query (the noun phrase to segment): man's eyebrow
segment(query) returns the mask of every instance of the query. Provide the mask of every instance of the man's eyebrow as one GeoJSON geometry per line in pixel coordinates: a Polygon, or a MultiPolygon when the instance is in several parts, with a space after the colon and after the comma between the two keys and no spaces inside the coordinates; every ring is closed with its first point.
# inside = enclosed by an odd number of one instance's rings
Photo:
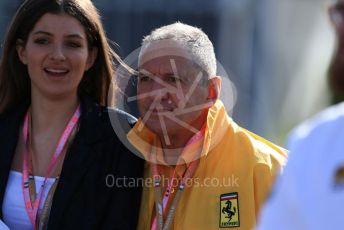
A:
{"type": "Polygon", "coordinates": [[[143,70],[139,70],[137,71],[138,75],[143,75],[148,76],[149,75],[153,76],[154,75],[149,72],[145,70],[141,71],[143,70]]]}
{"type": "Polygon", "coordinates": [[[177,77],[180,76],[172,71],[170,72],[165,72],[164,75],[171,76],[175,76],[177,77]]]}

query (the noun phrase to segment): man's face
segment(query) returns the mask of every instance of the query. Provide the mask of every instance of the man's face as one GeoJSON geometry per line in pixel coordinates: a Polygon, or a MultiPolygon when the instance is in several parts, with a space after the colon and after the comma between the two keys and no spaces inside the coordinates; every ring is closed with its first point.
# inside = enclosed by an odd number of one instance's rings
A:
{"type": "Polygon", "coordinates": [[[152,45],[143,51],[139,65],[139,73],[137,91],[139,109],[143,122],[147,127],[158,135],[171,136],[177,135],[181,137],[188,134],[197,132],[203,125],[206,120],[207,113],[209,106],[208,92],[209,92],[207,81],[199,68],[196,68],[188,53],[180,46],[175,43],[172,53],[170,49],[157,49],[152,45]]]}

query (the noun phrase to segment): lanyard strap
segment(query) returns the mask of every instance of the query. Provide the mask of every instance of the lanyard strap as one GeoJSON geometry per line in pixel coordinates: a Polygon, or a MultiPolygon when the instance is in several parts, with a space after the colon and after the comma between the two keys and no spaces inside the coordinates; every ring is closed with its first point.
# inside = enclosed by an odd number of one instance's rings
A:
{"type": "MultiPolygon", "coordinates": [[[[24,117],[23,134],[24,145],[23,174],[22,178],[23,188],[23,193],[25,205],[26,210],[28,214],[30,220],[35,229],[37,229],[36,225],[37,221],[37,215],[39,207],[46,184],[47,180],[50,176],[55,168],[59,158],[60,158],[68,140],[77,124],[81,113],[80,110],[80,104],[75,111],[72,117],[69,121],[58,142],[54,152],[48,165],[47,172],[42,185],[36,198],[36,193],[35,189],[34,178],[32,174],[32,164],[29,165],[29,161],[32,161],[32,153],[29,140],[30,138],[29,130],[30,120],[30,108],[24,117]]],[[[57,181],[56,179],[52,187],[56,186],[57,181]]]]}
{"type": "Polygon", "coordinates": [[[59,177],[56,177],[55,180],[48,193],[42,208],[42,210],[40,214],[40,218],[37,221],[36,225],[36,229],[40,230],[47,229],[48,220],[53,198],[53,195],[56,189],[58,183],[59,177]]]}
{"type": "Polygon", "coordinates": [[[158,172],[156,161],[156,148],[157,147],[153,146],[152,151],[151,158],[152,156],[151,171],[153,176],[155,197],[156,215],[154,218],[151,228],[151,230],[168,230],[173,220],[176,208],[183,192],[188,179],[189,180],[192,177],[198,166],[200,160],[195,160],[191,162],[186,171],[182,179],[175,196],[168,211],[166,206],[171,198],[171,192],[175,176],[176,168],[170,180],[167,188],[164,194],[163,199],[161,197],[162,192],[161,185],[161,178],[158,172]],[[166,220],[164,224],[163,217],[164,213],[168,213],[167,214],[166,220]]]}

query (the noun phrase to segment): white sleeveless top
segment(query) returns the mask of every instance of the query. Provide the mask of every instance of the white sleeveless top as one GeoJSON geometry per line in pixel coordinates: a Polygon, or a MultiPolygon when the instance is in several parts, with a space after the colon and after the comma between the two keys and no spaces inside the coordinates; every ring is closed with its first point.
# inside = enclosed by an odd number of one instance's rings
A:
{"type": "MultiPolygon", "coordinates": [[[[24,200],[22,186],[22,174],[23,173],[11,170],[9,176],[4,197],[2,208],[3,216],[3,222],[12,230],[34,230],[26,210],[24,200]]],[[[47,196],[49,191],[55,180],[55,178],[48,178],[39,207],[38,214],[39,215],[42,209],[45,200],[47,196]]],[[[40,188],[44,181],[44,177],[36,176],[35,177],[36,192],[38,193],[40,188]]]]}

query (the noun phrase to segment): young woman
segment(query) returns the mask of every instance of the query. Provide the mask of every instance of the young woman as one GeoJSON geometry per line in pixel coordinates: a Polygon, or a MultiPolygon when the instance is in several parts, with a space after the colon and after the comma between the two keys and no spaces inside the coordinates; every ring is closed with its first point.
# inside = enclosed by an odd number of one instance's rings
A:
{"type": "Polygon", "coordinates": [[[140,179],[143,165],[141,159],[130,153],[120,142],[112,128],[109,116],[118,116],[121,122],[134,123],[134,119],[125,113],[106,109],[108,92],[110,87],[113,70],[112,63],[121,64],[120,58],[110,49],[96,9],[90,0],[26,0],[19,8],[6,35],[0,69],[0,217],[11,229],[134,229],[136,225],[141,191],[139,187],[127,187],[123,178],[140,179]],[[121,184],[112,182],[121,180],[121,184]]]}

